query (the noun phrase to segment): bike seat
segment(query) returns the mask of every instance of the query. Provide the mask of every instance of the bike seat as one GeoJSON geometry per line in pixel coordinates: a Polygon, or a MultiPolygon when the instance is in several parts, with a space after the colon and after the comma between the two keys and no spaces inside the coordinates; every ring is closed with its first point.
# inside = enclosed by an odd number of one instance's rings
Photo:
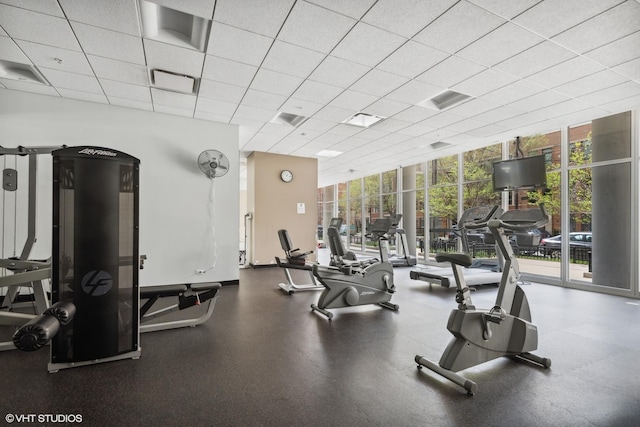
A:
{"type": "Polygon", "coordinates": [[[472,264],[473,260],[471,256],[467,254],[461,253],[437,253],[435,257],[437,262],[448,262],[466,267],[468,267],[472,264]]]}

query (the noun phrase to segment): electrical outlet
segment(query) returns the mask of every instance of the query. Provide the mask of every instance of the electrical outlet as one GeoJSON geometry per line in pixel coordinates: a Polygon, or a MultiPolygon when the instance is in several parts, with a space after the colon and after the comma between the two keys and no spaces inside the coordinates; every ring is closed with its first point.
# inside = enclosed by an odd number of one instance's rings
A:
{"type": "Polygon", "coordinates": [[[195,273],[198,275],[202,275],[206,273],[206,271],[202,269],[196,269],[195,273]]]}

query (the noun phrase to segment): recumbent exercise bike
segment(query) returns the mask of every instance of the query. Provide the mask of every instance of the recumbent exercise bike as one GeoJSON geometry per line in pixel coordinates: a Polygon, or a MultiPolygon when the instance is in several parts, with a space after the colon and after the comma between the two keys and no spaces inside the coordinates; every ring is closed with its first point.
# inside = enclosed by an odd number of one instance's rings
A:
{"type": "Polygon", "coordinates": [[[336,265],[332,266],[313,265],[313,274],[325,288],[322,292],[316,304],[311,304],[312,311],[317,311],[332,319],[334,314],[325,309],[332,308],[338,308],[370,304],[376,304],[392,310],[398,310],[399,306],[389,302],[395,290],[393,279],[393,267],[388,260],[387,239],[381,235],[378,240],[379,244],[380,260],[369,264],[340,258],[345,252],[337,229],[330,227],[327,233],[330,244],[340,257],[333,259],[336,265]]]}

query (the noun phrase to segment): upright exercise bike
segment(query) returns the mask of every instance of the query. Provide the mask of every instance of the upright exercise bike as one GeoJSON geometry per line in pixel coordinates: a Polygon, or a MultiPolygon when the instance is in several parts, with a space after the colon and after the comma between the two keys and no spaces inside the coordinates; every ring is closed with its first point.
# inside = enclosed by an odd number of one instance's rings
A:
{"type": "MultiPolygon", "coordinates": [[[[380,260],[368,264],[350,260],[344,260],[340,258],[335,258],[337,265],[331,266],[313,265],[313,274],[325,288],[322,292],[317,303],[311,305],[312,310],[323,314],[331,320],[334,314],[325,309],[372,304],[376,304],[389,309],[398,310],[399,306],[389,302],[395,290],[393,279],[393,267],[388,260],[388,250],[386,238],[382,235],[378,239],[379,244],[380,260]]],[[[339,233],[335,228],[328,228],[328,239],[333,248],[338,248],[338,256],[342,245],[339,233]]]]}
{"type": "Polygon", "coordinates": [[[495,238],[498,247],[504,258],[504,267],[494,307],[489,310],[476,309],[471,300],[471,293],[464,280],[462,269],[471,265],[473,259],[466,253],[440,253],[436,255],[437,262],[451,262],[457,287],[456,301],[459,308],[452,310],[446,327],[454,335],[437,364],[419,355],[414,356],[419,369],[424,366],[463,387],[467,390],[468,394],[473,395],[477,389],[477,384],[456,372],[504,356],[512,356],[532,362],[549,369],[552,360],[529,353],[537,349],[538,340],[537,329],[531,322],[531,314],[526,295],[518,283],[520,276],[519,266],[505,230],[509,232],[528,231],[545,225],[549,219],[541,203],[537,208],[507,211],[497,218],[491,218],[484,222],[465,224],[466,228],[475,229],[487,227],[495,238]]]}

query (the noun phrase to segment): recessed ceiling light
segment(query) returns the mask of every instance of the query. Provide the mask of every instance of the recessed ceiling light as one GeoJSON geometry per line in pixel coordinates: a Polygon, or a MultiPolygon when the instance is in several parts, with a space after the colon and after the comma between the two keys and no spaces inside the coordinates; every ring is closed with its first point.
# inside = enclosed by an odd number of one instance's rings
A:
{"type": "Polygon", "coordinates": [[[323,150],[315,154],[318,156],[323,157],[335,157],[340,155],[344,153],[342,152],[330,150],[323,150]]]}
{"type": "Polygon", "coordinates": [[[206,45],[210,30],[211,24],[210,20],[158,5],[144,0],[140,0],[140,10],[144,37],[150,39],[174,45],[198,50],[202,52],[206,51],[206,45]]]}
{"type": "Polygon", "coordinates": [[[385,117],[375,115],[361,112],[359,112],[345,120],[341,123],[366,128],[368,128],[385,119],[385,117]]]}
{"type": "Polygon", "coordinates": [[[457,105],[471,98],[471,96],[447,89],[431,98],[423,101],[417,104],[419,106],[439,110],[437,111],[442,111],[457,105]]]}
{"type": "Polygon", "coordinates": [[[280,112],[270,120],[271,123],[278,124],[282,124],[287,125],[292,127],[296,127],[298,126],[308,119],[308,117],[287,113],[280,112]]]}
{"type": "Polygon", "coordinates": [[[33,65],[18,63],[6,60],[0,60],[0,78],[23,81],[47,85],[51,85],[42,74],[33,65]]]}

